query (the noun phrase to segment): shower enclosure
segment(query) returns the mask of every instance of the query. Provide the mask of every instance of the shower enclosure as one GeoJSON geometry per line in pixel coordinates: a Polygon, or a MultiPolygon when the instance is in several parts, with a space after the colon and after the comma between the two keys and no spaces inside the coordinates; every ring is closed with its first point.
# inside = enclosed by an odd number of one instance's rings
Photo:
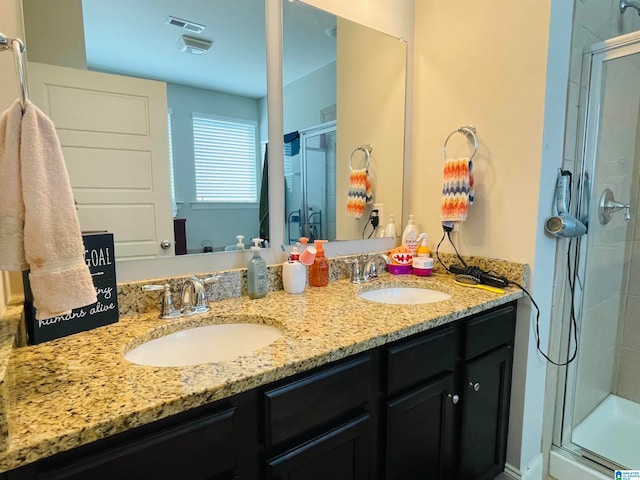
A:
{"type": "Polygon", "coordinates": [[[336,240],[336,122],[334,121],[285,136],[285,153],[284,160],[285,182],[285,241],[289,244],[294,244],[302,236],[309,238],[310,242],[316,239],[336,240]]]}
{"type": "MultiPolygon", "coordinates": [[[[580,240],[582,249],[575,258],[577,275],[573,287],[577,326],[577,356],[568,366],[560,380],[559,397],[554,433],[554,447],[602,471],[623,469],[640,471],[640,223],[638,213],[640,206],[640,31],[595,44],[585,56],[584,96],[586,108],[581,165],[576,166],[575,178],[580,178],[585,201],[581,207],[588,217],[588,234],[580,240]]],[[[569,332],[569,322],[564,322],[564,354],[570,354],[576,346],[569,332]]],[[[570,318],[568,305],[564,318],[570,318]]]]}

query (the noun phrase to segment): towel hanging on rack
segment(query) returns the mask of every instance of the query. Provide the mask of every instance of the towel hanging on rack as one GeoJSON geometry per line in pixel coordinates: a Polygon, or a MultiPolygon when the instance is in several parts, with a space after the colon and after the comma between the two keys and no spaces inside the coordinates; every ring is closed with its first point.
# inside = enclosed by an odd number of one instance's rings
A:
{"type": "Polygon", "coordinates": [[[351,170],[349,178],[349,187],[347,199],[347,215],[357,218],[361,218],[365,211],[366,204],[372,203],[373,197],[371,183],[368,173],[366,169],[359,170],[351,170]]]}
{"type": "Polygon", "coordinates": [[[467,158],[461,158],[457,159],[449,159],[445,160],[443,176],[443,187],[441,205],[441,222],[461,222],[465,221],[469,210],[469,206],[474,202],[474,182],[472,170],[472,162],[467,158]]]}
{"type": "Polygon", "coordinates": [[[446,139],[443,146],[443,154],[445,159],[443,175],[443,186],[441,204],[441,222],[451,228],[455,222],[459,223],[466,220],[470,205],[473,204],[475,196],[474,187],[473,164],[472,160],[478,149],[478,144],[475,127],[472,125],[460,127],[449,134],[446,139]],[[447,144],[449,140],[455,133],[460,133],[473,140],[473,150],[470,156],[453,159],[447,156],[447,144]]]}
{"type": "Polygon", "coordinates": [[[370,153],[372,149],[372,145],[360,145],[352,152],[349,161],[350,174],[349,179],[349,186],[347,198],[347,215],[357,218],[361,218],[364,214],[366,205],[372,203],[373,199],[373,195],[371,181],[368,173],[368,169],[370,162],[370,153]],[[353,169],[352,162],[354,154],[358,151],[364,151],[366,159],[365,167],[361,169],[353,169]]]}
{"type": "Polygon", "coordinates": [[[0,118],[0,185],[0,270],[19,271],[30,268],[30,279],[37,319],[45,319],[67,314],[75,308],[93,304],[97,301],[95,288],[88,268],[84,260],[84,247],[73,196],[59,141],[53,124],[50,119],[27,99],[23,115],[21,102],[17,100],[0,118]]]}

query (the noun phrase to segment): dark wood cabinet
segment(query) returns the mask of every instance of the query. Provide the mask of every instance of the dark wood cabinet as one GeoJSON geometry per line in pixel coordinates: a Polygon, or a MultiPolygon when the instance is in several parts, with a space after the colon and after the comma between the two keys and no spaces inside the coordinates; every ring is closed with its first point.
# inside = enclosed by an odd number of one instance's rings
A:
{"type": "Polygon", "coordinates": [[[384,406],[386,429],[383,433],[384,463],[382,480],[396,480],[410,478],[436,480],[442,479],[477,480],[492,479],[504,469],[505,460],[512,364],[512,352],[515,329],[515,305],[508,305],[436,330],[420,334],[386,347],[386,398],[384,406]]]}
{"type": "Polygon", "coordinates": [[[435,380],[388,401],[386,405],[386,470],[384,478],[391,480],[422,479],[451,479],[454,448],[454,416],[453,405],[449,396],[454,389],[453,375],[449,374],[442,378],[435,380]]]}
{"type": "Polygon", "coordinates": [[[483,480],[493,478],[504,469],[507,437],[509,399],[512,365],[512,346],[506,346],[469,362],[465,368],[464,383],[466,391],[463,397],[461,427],[460,478],[465,479],[483,480]]]}
{"type": "Polygon", "coordinates": [[[352,356],[232,397],[53,456],[0,475],[0,480],[168,479],[202,480],[376,480],[437,479],[478,480],[491,479],[504,469],[516,310],[513,303],[352,356]]]}
{"type": "Polygon", "coordinates": [[[376,478],[374,457],[375,441],[375,411],[373,407],[375,391],[374,369],[376,352],[372,351],[341,361],[291,380],[286,380],[264,393],[265,428],[266,464],[266,480],[368,480],[376,478]]]}
{"type": "Polygon", "coordinates": [[[372,446],[373,424],[371,414],[365,413],[357,417],[287,451],[282,454],[267,461],[266,478],[272,480],[368,480],[376,478],[371,461],[372,453],[372,446]]]}

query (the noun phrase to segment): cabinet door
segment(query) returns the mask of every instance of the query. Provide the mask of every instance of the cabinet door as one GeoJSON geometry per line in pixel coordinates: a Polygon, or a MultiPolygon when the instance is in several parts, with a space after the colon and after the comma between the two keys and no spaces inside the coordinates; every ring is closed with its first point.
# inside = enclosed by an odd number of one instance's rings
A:
{"type": "Polygon", "coordinates": [[[387,403],[386,476],[387,480],[427,479],[432,480],[453,478],[451,472],[454,436],[453,432],[454,400],[449,394],[453,395],[453,375],[448,375],[443,378],[411,391],[387,403]]]}
{"type": "Polygon", "coordinates": [[[466,365],[464,379],[464,390],[461,396],[463,405],[462,422],[460,476],[461,480],[471,480],[492,479],[504,469],[506,447],[512,364],[512,347],[507,346],[477,358],[466,365]]]}
{"type": "Polygon", "coordinates": [[[156,480],[225,480],[234,478],[235,461],[233,447],[234,443],[232,425],[233,416],[235,409],[231,409],[190,421],[91,455],[75,459],[70,459],[59,468],[41,472],[36,476],[40,480],[127,480],[151,479],[156,480]]]}
{"type": "Polygon", "coordinates": [[[334,429],[280,455],[267,462],[267,480],[369,480],[375,478],[370,466],[373,431],[373,426],[370,414],[366,413],[334,429]]]}

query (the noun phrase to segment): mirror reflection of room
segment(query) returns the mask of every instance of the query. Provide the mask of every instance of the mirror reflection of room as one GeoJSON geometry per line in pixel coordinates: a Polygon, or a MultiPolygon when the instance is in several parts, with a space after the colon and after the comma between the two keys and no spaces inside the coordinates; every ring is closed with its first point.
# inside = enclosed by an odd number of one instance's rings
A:
{"type": "MultiPolygon", "coordinates": [[[[310,142],[303,152],[317,158],[327,154],[326,162],[309,167],[314,174],[303,178],[308,157],[285,161],[285,176],[285,191],[271,191],[263,163],[267,140],[267,116],[264,0],[152,1],[23,0],[32,98],[56,123],[63,145],[83,230],[109,230],[115,234],[117,259],[153,258],[174,255],[174,246],[164,251],[160,246],[163,240],[174,240],[174,231],[184,230],[182,246],[176,241],[176,253],[222,252],[236,249],[239,243],[249,247],[252,238],[267,236],[269,198],[283,196],[289,209],[276,215],[285,217],[284,241],[302,234],[336,240],[361,239],[364,218],[356,219],[345,216],[349,173],[347,161],[354,147],[362,143],[374,144],[370,173],[376,202],[384,205],[384,224],[391,213],[401,220],[406,54],[405,42],[298,2],[284,2],[284,62],[284,132],[311,138],[314,130],[334,123],[335,133],[320,134],[324,143],[334,149],[323,153],[310,142]],[[255,128],[255,148],[245,169],[245,197],[226,200],[198,193],[198,182],[206,176],[196,171],[195,122],[208,123],[210,116],[241,121],[239,127],[255,128]],[[101,102],[97,116],[94,109],[81,115],[77,106],[88,105],[87,95],[68,97],[70,89],[45,89],[54,66],[59,70],[74,69],[74,80],[83,71],[81,91],[109,90],[110,97],[130,102],[101,102]],[[97,130],[107,133],[100,143],[115,141],[114,131],[121,134],[123,144],[82,156],[97,130]],[[118,89],[122,81],[135,78],[142,82],[134,95],[118,89]],[[172,59],[152,62],[158,48],[172,59]],[[155,105],[150,92],[159,90],[161,106],[155,105]],[[328,50],[313,39],[316,34],[329,46],[328,50]],[[201,56],[187,52],[209,47],[201,56]],[[144,140],[139,131],[155,133],[144,140]],[[133,127],[135,134],[123,130],[125,125],[133,127]],[[185,36],[206,42],[184,41],[185,36]],[[82,139],[77,138],[80,130],[87,131],[82,139]],[[69,120],[77,123],[61,128],[69,120]]],[[[228,167],[209,176],[225,189],[237,180],[239,168],[228,167]]],[[[229,155],[239,152],[241,142],[232,140],[229,155]]],[[[70,80],[64,75],[55,82],[70,80]]]]}
{"type": "Polygon", "coordinates": [[[34,92],[33,100],[46,110],[55,122],[62,141],[83,230],[109,230],[115,234],[117,258],[144,258],[174,254],[174,247],[164,251],[158,246],[162,240],[175,241],[175,254],[236,250],[239,243],[248,247],[260,233],[258,223],[261,194],[262,163],[267,139],[266,62],[264,0],[162,1],[65,1],[62,9],[59,1],[47,2],[24,0],[25,29],[29,45],[29,73],[34,92]]]}
{"type": "Polygon", "coordinates": [[[402,218],[402,191],[404,140],[404,124],[406,44],[397,39],[299,2],[285,2],[283,8],[283,81],[285,148],[285,242],[293,244],[302,236],[312,239],[345,240],[369,238],[373,230],[366,231],[372,209],[381,206],[383,225],[392,214],[397,218],[402,218]],[[371,160],[366,162],[363,155],[353,155],[353,169],[367,169],[373,195],[364,207],[362,215],[350,215],[347,209],[351,171],[348,161],[361,145],[371,145],[371,160]],[[313,51],[317,68],[303,75],[305,52],[313,51]]]}

